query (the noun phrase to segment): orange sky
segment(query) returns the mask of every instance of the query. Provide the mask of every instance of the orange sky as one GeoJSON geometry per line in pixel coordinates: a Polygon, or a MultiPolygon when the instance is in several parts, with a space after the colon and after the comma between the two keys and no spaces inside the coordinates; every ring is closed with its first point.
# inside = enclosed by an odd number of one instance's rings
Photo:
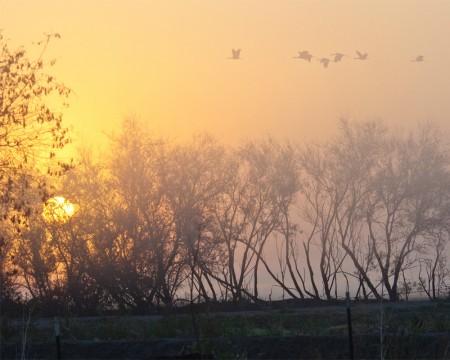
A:
{"type": "Polygon", "coordinates": [[[74,91],[64,120],[73,127],[76,134],[85,136],[90,142],[102,142],[103,134],[117,127],[124,115],[135,114],[148,123],[155,132],[176,139],[184,139],[199,131],[208,131],[227,141],[264,134],[300,141],[314,139],[331,133],[336,127],[336,119],[344,115],[357,119],[381,118],[388,123],[404,126],[431,119],[450,131],[450,45],[450,1],[360,1],[206,0],[143,0],[139,1],[97,0],[0,0],[0,27],[5,38],[11,39],[11,44],[23,44],[28,49],[33,41],[42,39],[42,33],[54,31],[61,34],[61,39],[52,42],[47,56],[59,59],[53,74],[74,91]],[[338,63],[331,63],[326,70],[314,58],[311,63],[293,58],[299,50],[309,50],[313,55],[324,57],[338,51],[350,55],[338,63]],[[227,60],[233,47],[242,49],[242,61],[227,60]],[[356,49],[370,53],[367,61],[354,60],[356,49]],[[410,62],[419,53],[425,56],[425,63],[410,62]]]}

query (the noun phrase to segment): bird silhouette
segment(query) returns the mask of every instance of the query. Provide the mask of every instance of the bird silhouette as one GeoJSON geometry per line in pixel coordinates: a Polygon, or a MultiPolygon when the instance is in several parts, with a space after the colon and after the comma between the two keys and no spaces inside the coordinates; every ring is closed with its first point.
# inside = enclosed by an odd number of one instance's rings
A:
{"type": "Polygon", "coordinates": [[[414,59],[410,61],[416,62],[420,62],[425,61],[424,57],[423,55],[419,55],[414,59]]]}
{"type": "Polygon", "coordinates": [[[334,57],[333,61],[336,62],[340,62],[344,56],[347,56],[343,54],[338,52],[339,53],[330,54],[332,55],[329,55],[334,57]]]}
{"type": "Polygon", "coordinates": [[[322,64],[323,64],[324,68],[327,68],[330,60],[327,58],[322,58],[317,60],[322,64]]]}
{"type": "Polygon", "coordinates": [[[368,53],[362,53],[357,50],[356,49],[356,53],[358,57],[354,58],[355,59],[362,60],[366,60],[368,57],[368,53]]]}
{"type": "Polygon", "coordinates": [[[237,60],[239,59],[243,59],[239,57],[241,56],[240,55],[241,49],[234,49],[233,47],[232,52],[232,57],[227,58],[230,59],[237,60]]]}
{"type": "Polygon", "coordinates": [[[299,56],[297,57],[293,57],[296,58],[306,60],[309,62],[311,61],[311,60],[314,56],[310,54],[309,55],[309,51],[305,51],[305,50],[303,51],[299,51],[299,56]]]}

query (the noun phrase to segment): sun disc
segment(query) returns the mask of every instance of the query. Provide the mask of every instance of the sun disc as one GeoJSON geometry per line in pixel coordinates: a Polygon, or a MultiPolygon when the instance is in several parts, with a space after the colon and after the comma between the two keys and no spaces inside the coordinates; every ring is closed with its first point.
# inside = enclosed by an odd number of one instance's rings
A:
{"type": "Polygon", "coordinates": [[[60,196],[56,196],[49,199],[44,205],[43,211],[42,215],[46,221],[55,221],[64,223],[68,221],[73,215],[75,211],[75,207],[71,202],[60,196]]]}

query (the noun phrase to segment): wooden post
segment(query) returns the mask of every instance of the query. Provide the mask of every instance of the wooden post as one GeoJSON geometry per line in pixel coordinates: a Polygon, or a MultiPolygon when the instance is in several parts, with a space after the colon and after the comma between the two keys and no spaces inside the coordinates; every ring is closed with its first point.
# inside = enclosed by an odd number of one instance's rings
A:
{"type": "Polygon", "coordinates": [[[60,326],[59,321],[57,317],[55,317],[54,320],[55,320],[54,325],[55,339],[56,343],[56,347],[57,359],[60,360],[61,360],[60,340],[60,326]]]}
{"type": "Polygon", "coordinates": [[[349,342],[350,360],[354,360],[354,355],[353,336],[352,326],[351,313],[351,306],[349,293],[347,290],[346,295],[346,300],[347,314],[348,332],[349,342]]]}

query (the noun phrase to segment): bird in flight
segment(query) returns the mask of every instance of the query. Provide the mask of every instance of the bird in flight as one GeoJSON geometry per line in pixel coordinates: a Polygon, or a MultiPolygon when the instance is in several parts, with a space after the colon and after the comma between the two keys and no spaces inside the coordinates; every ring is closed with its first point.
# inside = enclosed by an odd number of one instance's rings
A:
{"type": "Polygon", "coordinates": [[[239,57],[241,56],[240,55],[241,49],[234,49],[233,47],[232,52],[232,57],[227,58],[230,59],[234,59],[232,60],[243,59],[239,57]]]}
{"type": "Polygon", "coordinates": [[[356,49],[356,53],[358,57],[354,58],[355,59],[362,60],[366,60],[368,57],[368,53],[362,53],[357,50],[356,49]]]}
{"type": "Polygon", "coordinates": [[[314,56],[308,53],[310,52],[308,51],[303,50],[298,52],[299,56],[293,58],[296,58],[306,60],[309,62],[311,61],[311,60],[314,56]]]}
{"type": "Polygon", "coordinates": [[[410,61],[417,62],[421,62],[425,60],[423,55],[419,55],[414,59],[410,61]]]}
{"type": "Polygon", "coordinates": [[[330,60],[327,58],[322,58],[317,60],[322,64],[323,64],[324,68],[327,68],[330,60]]]}
{"type": "Polygon", "coordinates": [[[338,52],[339,53],[330,54],[332,55],[329,55],[334,57],[333,61],[336,62],[340,62],[344,56],[347,56],[343,54],[338,52]]]}

